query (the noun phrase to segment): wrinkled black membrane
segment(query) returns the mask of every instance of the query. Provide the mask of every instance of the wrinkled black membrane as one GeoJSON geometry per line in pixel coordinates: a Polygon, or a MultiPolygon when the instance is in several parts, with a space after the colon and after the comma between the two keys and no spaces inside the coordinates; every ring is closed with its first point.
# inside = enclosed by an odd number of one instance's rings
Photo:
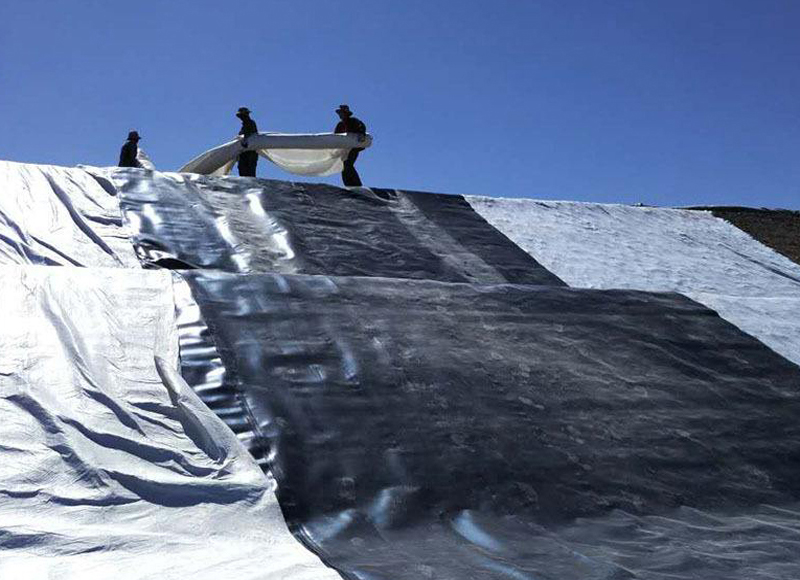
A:
{"type": "MultiPolygon", "coordinates": [[[[520,286],[480,286],[394,279],[222,274],[196,271],[185,273],[227,372],[215,391],[241,403],[237,429],[276,476],[281,505],[293,530],[347,578],[380,579],[709,579],[800,578],[800,369],[703,307],[680,295],[520,286]]],[[[192,381],[201,380],[196,359],[192,381]]]]}
{"type": "Polygon", "coordinates": [[[120,205],[133,233],[138,255],[145,264],[177,264],[177,270],[190,267],[240,272],[269,272],[394,277],[459,282],[565,285],[561,281],[479,216],[461,196],[361,189],[349,190],[321,184],[306,184],[277,181],[143,172],[110,171],[109,175],[119,189],[120,205]]]}

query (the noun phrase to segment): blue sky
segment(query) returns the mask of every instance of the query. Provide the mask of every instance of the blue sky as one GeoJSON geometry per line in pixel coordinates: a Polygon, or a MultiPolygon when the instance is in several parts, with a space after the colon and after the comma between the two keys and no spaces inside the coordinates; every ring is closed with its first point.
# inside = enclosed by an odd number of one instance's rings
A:
{"type": "MultiPolygon", "coordinates": [[[[262,1],[84,1],[0,0],[0,159],[59,164],[113,165],[129,128],[137,128],[143,136],[141,144],[159,168],[173,170],[202,151],[223,142],[238,131],[235,109],[250,106],[261,130],[308,133],[332,130],[337,104],[347,101],[377,139],[358,164],[366,185],[444,192],[662,205],[729,204],[800,208],[800,2],[793,0],[496,0],[492,2],[463,0],[262,1]]],[[[293,180],[263,159],[259,164],[259,176],[293,180]]]]}

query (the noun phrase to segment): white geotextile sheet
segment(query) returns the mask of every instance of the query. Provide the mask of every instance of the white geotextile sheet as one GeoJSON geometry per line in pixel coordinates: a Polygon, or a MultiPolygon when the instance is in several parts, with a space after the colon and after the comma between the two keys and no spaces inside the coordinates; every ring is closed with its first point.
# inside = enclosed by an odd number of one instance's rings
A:
{"type": "Polygon", "coordinates": [[[269,481],[234,436],[198,399],[177,373],[177,337],[171,275],[160,271],[8,266],[0,269],[0,460],[0,578],[100,579],[339,579],[335,575],[288,533],[269,481]],[[153,356],[163,359],[159,370],[153,356]]]}
{"type": "Polygon", "coordinates": [[[221,176],[230,173],[240,153],[246,150],[256,151],[282,169],[292,174],[311,176],[323,176],[341,172],[343,168],[343,162],[353,147],[367,148],[371,145],[372,139],[367,135],[362,142],[358,135],[325,133],[317,134],[294,134],[260,133],[244,140],[240,137],[205,152],[182,167],[178,172],[204,174],[221,176]],[[243,142],[247,143],[247,147],[243,147],[243,142]]]}
{"type": "Polygon", "coordinates": [[[142,169],[155,170],[156,168],[152,161],[143,149],[139,147],[137,150],[137,159],[142,169]]]}
{"type": "Polygon", "coordinates": [[[107,189],[83,169],[0,161],[0,264],[37,264],[75,266],[120,267],[138,268],[139,264],[122,221],[118,201],[110,184],[107,189]]]}
{"type": "Polygon", "coordinates": [[[313,176],[326,176],[341,172],[343,168],[343,162],[349,153],[350,149],[321,149],[317,150],[289,149],[259,149],[257,153],[285,171],[296,175],[313,176]]]}
{"type": "Polygon", "coordinates": [[[606,289],[614,288],[680,292],[715,310],[724,318],[800,365],[800,266],[760,243],[739,229],[709,212],[606,204],[495,198],[468,196],[468,201],[480,215],[571,286],[606,289]]]}

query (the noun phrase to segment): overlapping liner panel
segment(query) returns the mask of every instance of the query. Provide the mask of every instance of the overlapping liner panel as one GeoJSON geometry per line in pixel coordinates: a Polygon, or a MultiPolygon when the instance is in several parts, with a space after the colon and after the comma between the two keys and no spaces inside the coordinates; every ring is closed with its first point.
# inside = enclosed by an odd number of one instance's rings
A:
{"type": "Polygon", "coordinates": [[[253,580],[333,579],[338,576],[295,541],[286,527],[273,491],[274,482],[265,476],[229,430],[196,396],[177,372],[178,339],[170,273],[127,269],[20,267],[0,267],[0,573],[1,578],[162,579],[214,579],[224,575],[253,580]]]}
{"type": "MultiPolygon", "coordinates": [[[[510,285],[483,286],[398,279],[288,275],[238,275],[198,271],[184,273],[216,345],[195,349],[195,372],[204,350],[225,365],[209,392],[233,402],[228,420],[277,479],[280,503],[292,529],[348,579],[582,579],[632,578],[733,579],[800,577],[800,487],[800,369],[697,303],[679,295],[510,285]]],[[[203,394],[203,373],[187,374],[203,394]]]]}
{"type": "Polygon", "coordinates": [[[350,190],[316,184],[109,169],[103,173],[119,190],[121,208],[133,232],[133,240],[143,262],[179,268],[217,269],[232,272],[266,272],[390,277],[478,283],[511,283],[565,285],[556,277],[479,216],[461,196],[365,189],[350,190]]]}
{"type": "Polygon", "coordinates": [[[763,342],[793,362],[800,364],[800,278],[800,266],[757,241],[736,227],[709,212],[623,205],[477,197],[469,196],[468,201],[478,213],[571,286],[587,288],[621,288],[655,291],[678,291],[715,310],[725,319],[763,342]]]}

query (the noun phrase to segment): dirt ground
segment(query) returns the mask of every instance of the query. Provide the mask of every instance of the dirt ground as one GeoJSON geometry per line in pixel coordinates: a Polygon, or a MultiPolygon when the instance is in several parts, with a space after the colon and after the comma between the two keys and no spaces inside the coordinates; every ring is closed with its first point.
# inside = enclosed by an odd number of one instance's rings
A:
{"type": "Polygon", "coordinates": [[[741,207],[695,207],[690,209],[706,210],[711,211],[716,216],[728,221],[764,244],[794,261],[800,265],[800,211],[760,209],[741,207]]]}

